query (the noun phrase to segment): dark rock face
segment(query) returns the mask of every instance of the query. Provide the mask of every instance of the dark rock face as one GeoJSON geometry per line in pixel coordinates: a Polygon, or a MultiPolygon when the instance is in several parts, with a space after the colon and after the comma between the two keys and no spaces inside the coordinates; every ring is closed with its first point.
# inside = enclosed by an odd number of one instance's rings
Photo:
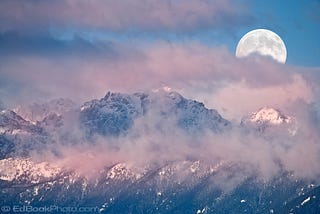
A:
{"type": "Polygon", "coordinates": [[[0,131],[1,157],[9,157],[14,155],[18,155],[27,156],[29,151],[40,148],[42,144],[45,145],[48,139],[47,134],[43,128],[37,125],[30,123],[14,112],[10,110],[3,110],[0,114],[0,131]]]}
{"type": "Polygon", "coordinates": [[[9,155],[10,157],[10,154],[14,153],[15,146],[14,142],[11,141],[6,138],[5,136],[1,135],[0,138],[0,159],[4,159],[8,157],[9,155]]]}
{"type": "Polygon", "coordinates": [[[80,120],[86,130],[88,135],[97,134],[108,136],[118,136],[122,133],[125,133],[133,124],[136,117],[142,115],[141,102],[140,98],[138,96],[134,96],[118,94],[114,94],[109,92],[105,97],[100,100],[95,100],[85,103],[82,107],[80,115],[80,120]]]}
{"type": "Polygon", "coordinates": [[[154,92],[149,94],[137,93],[129,95],[127,94],[121,94],[109,93],[103,98],[99,100],[94,100],[86,103],[81,107],[80,120],[89,136],[96,134],[107,136],[118,136],[127,132],[134,124],[135,119],[144,117],[147,115],[151,115],[154,117],[160,117],[164,124],[168,120],[175,120],[175,123],[181,128],[190,133],[200,132],[207,129],[217,133],[231,128],[230,122],[221,117],[221,115],[215,110],[206,108],[203,104],[196,101],[186,99],[176,92],[154,92]]]}

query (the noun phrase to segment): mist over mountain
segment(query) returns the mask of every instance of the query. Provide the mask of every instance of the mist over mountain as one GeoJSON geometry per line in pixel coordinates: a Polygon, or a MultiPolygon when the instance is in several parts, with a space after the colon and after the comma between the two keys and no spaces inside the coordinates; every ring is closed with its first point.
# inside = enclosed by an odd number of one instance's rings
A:
{"type": "Polygon", "coordinates": [[[42,1],[0,0],[0,213],[142,213],[213,214],[246,213],[320,213],[320,42],[320,2],[316,0],[299,1],[207,0],[76,0],[42,1]]]}
{"type": "Polygon", "coordinates": [[[2,110],[0,114],[0,130],[1,156],[0,165],[1,205],[13,205],[37,207],[55,205],[59,207],[92,207],[87,213],[243,213],[315,213],[319,212],[319,176],[320,170],[318,166],[320,148],[317,134],[310,137],[310,131],[300,124],[305,124],[306,120],[301,120],[299,115],[289,115],[273,108],[261,108],[249,115],[243,115],[241,123],[226,120],[217,110],[207,108],[203,103],[187,98],[168,88],[130,94],[108,92],[103,98],[91,100],[77,106],[69,99],[59,99],[42,104],[36,104],[12,110],[2,110]],[[300,153],[308,153],[308,158],[301,158],[300,153]]]}

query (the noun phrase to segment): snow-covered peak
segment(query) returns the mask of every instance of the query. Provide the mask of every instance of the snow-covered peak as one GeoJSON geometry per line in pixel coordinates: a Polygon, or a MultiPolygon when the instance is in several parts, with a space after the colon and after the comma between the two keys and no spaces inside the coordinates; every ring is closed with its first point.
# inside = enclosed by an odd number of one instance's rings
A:
{"type": "Polygon", "coordinates": [[[292,122],[292,118],[281,113],[280,111],[273,108],[269,108],[265,107],[263,108],[262,108],[256,112],[255,112],[250,116],[249,121],[255,123],[262,124],[266,123],[274,125],[277,125],[286,123],[290,123],[292,122]]]}
{"type": "Polygon", "coordinates": [[[286,131],[282,134],[286,134],[289,133],[289,136],[295,136],[298,130],[298,124],[295,118],[290,116],[286,115],[279,110],[272,108],[264,107],[255,112],[248,116],[243,118],[241,122],[241,126],[242,125],[256,129],[266,134],[266,130],[270,131],[273,130],[272,132],[277,132],[286,131]]]}

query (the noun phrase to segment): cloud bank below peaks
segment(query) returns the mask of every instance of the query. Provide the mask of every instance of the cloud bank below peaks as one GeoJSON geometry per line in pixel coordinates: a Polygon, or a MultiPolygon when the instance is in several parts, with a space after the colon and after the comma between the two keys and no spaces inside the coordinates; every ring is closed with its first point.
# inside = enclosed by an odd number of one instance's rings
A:
{"type": "Polygon", "coordinates": [[[53,162],[65,167],[89,174],[107,166],[123,162],[130,163],[138,166],[163,165],[178,161],[193,161],[198,160],[207,165],[215,165],[219,163],[226,167],[231,166],[240,167],[264,180],[270,179],[282,172],[290,172],[294,178],[309,179],[317,179],[320,173],[318,165],[320,154],[319,134],[315,130],[319,127],[319,123],[314,123],[311,105],[297,103],[299,111],[291,111],[290,117],[294,118],[296,130],[295,134],[289,133],[287,124],[263,124],[267,127],[264,133],[255,128],[255,124],[251,127],[232,122],[231,127],[224,125],[225,121],[214,114],[206,114],[207,110],[202,104],[191,100],[187,101],[176,92],[160,91],[141,94],[110,94],[99,100],[94,100],[82,106],[81,114],[88,115],[80,120],[74,117],[64,117],[64,123],[70,125],[62,127],[61,132],[52,133],[58,141],[52,145],[54,151],[59,154],[57,158],[50,155],[40,156],[46,160],[51,156],[53,162]],[[181,116],[187,126],[191,127],[195,125],[197,132],[187,133],[181,124],[181,116]],[[207,121],[217,120],[218,131],[210,131],[207,121]],[[103,131],[109,126],[113,131],[120,127],[120,134],[115,136],[103,131]],[[88,138],[88,132],[82,129],[86,123],[88,129],[93,130],[94,136],[88,138]],[[65,138],[65,133],[69,133],[69,138],[65,138]]]}

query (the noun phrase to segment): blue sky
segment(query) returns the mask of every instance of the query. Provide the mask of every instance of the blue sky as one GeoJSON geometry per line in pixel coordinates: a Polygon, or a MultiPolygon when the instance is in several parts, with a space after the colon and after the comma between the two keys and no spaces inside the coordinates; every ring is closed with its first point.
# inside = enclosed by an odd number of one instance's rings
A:
{"type": "MultiPolygon", "coordinates": [[[[64,96],[85,99],[102,96],[107,90],[120,91],[135,91],[148,90],[168,84],[180,92],[204,102],[210,106],[218,105],[225,110],[228,102],[222,98],[225,93],[235,90],[240,93],[237,98],[245,97],[261,101],[258,97],[266,97],[273,93],[272,87],[281,87],[273,90],[282,90],[284,98],[274,99],[271,104],[280,106],[281,100],[294,100],[300,98],[312,102],[313,85],[318,85],[319,79],[318,71],[320,67],[320,2],[316,0],[285,0],[281,1],[271,0],[266,1],[240,0],[103,0],[90,1],[82,0],[36,1],[2,0],[0,4],[0,100],[4,103],[32,102],[38,100],[64,96]],[[285,42],[288,54],[286,65],[282,66],[272,62],[249,61],[235,58],[235,50],[238,42],[245,33],[256,28],[265,28],[276,32],[285,42]],[[219,103],[215,102],[212,96],[219,96],[219,103]]],[[[256,101],[254,108],[263,104],[256,101]]]]}
{"type": "MultiPolygon", "coordinates": [[[[212,13],[219,13],[215,16],[203,15],[201,9],[194,11],[197,20],[192,23],[184,22],[183,18],[175,20],[172,24],[166,20],[162,22],[155,20],[148,22],[143,21],[144,17],[138,18],[134,11],[131,16],[136,20],[119,22],[118,26],[110,22],[105,24],[101,23],[96,24],[99,16],[90,20],[76,21],[83,7],[71,7],[69,1],[44,1],[40,4],[33,0],[22,3],[15,1],[2,1],[2,20],[0,24],[2,41],[1,46],[8,46],[8,38],[4,38],[8,32],[19,34],[19,42],[14,41],[14,37],[10,39],[16,49],[20,43],[21,49],[34,47],[50,52],[54,45],[49,40],[53,37],[57,40],[72,40],[75,36],[94,43],[97,40],[126,42],[141,45],[147,45],[156,41],[177,42],[190,42],[195,41],[203,43],[209,46],[227,46],[230,51],[234,53],[238,40],[247,32],[256,28],[264,28],[272,30],[281,36],[287,46],[288,52],[287,63],[302,66],[320,66],[320,49],[320,17],[320,3],[316,0],[293,1],[285,0],[280,2],[275,0],[265,1],[258,1],[242,0],[230,1],[224,6],[215,3],[220,1],[206,1],[212,8],[212,13]],[[71,14],[64,19],[58,17],[62,7],[71,8],[71,14]],[[51,5],[58,13],[46,12],[51,5]],[[9,15],[3,10],[12,11],[13,15],[9,15]],[[227,6],[235,6],[228,12],[227,6]],[[221,6],[218,12],[214,11],[217,6],[221,6]],[[22,5],[30,9],[21,9],[22,5]],[[23,44],[31,41],[32,45],[23,44]],[[44,42],[46,36],[48,43],[44,42]],[[31,17],[22,17],[27,15],[31,17]]],[[[156,12],[159,2],[152,0],[150,4],[156,12]]],[[[126,1],[120,1],[120,7],[125,11],[128,4],[126,1]]],[[[114,15],[113,19],[126,20],[125,15],[114,15]]],[[[90,12],[94,15],[95,11],[84,10],[90,19],[90,12]]],[[[140,5],[142,1],[133,1],[133,5],[140,5]]],[[[192,1],[187,1],[186,5],[194,6],[192,1]]],[[[183,15],[184,11],[178,11],[176,16],[183,15]]],[[[137,14],[142,7],[136,6],[137,14]]],[[[101,6],[108,7],[108,1],[101,6]]],[[[174,14],[167,19],[176,18],[174,14]]],[[[102,1],[96,1],[99,6],[102,1]]]]}
{"type": "Polygon", "coordinates": [[[243,21],[238,23],[230,29],[203,28],[190,32],[181,32],[161,30],[157,32],[153,32],[136,29],[130,29],[125,33],[112,32],[108,31],[71,31],[68,33],[60,33],[60,38],[72,38],[73,33],[79,33],[85,38],[92,41],[96,39],[105,40],[118,40],[122,42],[126,42],[151,43],[155,41],[162,40],[170,42],[180,42],[197,41],[202,42],[210,46],[227,46],[231,52],[235,52],[236,44],[244,34],[249,31],[258,28],[263,28],[271,30],[279,34],[286,44],[288,52],[288,56],[287,63],[295,65],[306,66],[320,66],[320,5],[319,1],[309,0],[302,1],[294,0],[285,0],[281,2],[274,0],[268,1],[240,1],[247,8],[243,17],[243,21]]]}
{"type": "Polygon", "coordinates": [[[253,12],[258,19],[257,23],[257,27],[265,28],[273,30],[282,37],[286,44],[288,52],[288,56],[287,63],[296,65],[307,66],[319,66],[320,64],[320,15],[320,1],[308,0],[299,1],[297,0],[292,1],[288,0],[279,1],[273,0],[268,1],[256,1],[252,3],[253,12]]]}

